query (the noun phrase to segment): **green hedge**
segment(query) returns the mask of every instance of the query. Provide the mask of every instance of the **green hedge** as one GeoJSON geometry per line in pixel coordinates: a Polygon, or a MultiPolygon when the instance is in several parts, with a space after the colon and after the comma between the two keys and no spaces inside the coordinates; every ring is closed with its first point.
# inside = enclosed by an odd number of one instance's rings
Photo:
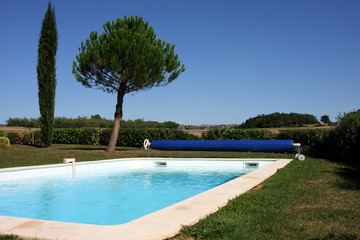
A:
{"type": "Polygon", "coordinates": [[[41,132],[39,131],[35,131],[34,134],[34,144],[38,146],[41,146],[41,132]]]}
{"type": "MultiPolygon", "coordinates": [[[[234,129],[226,130],[222,129],[212,130],[203,135],[203,139],[240,140],[284,139],[290,139],[301,144],[304,153],[327,158],[353,162],[360,158],[360,110],[351,112],[338,117],[338,123],[334,128],[328,129],[294,130],[290,130],[282,131],[277,135],[262,129],[234,129]]],[[[142,147],[144,139],[155,140],[198,140],[199,138],[184,131],[173,129],[145,128],[140,129],[132,128],[120,129],[117,146],[134,147],[142,147]]],[[[64,129],[54,129],[53,143],[70,144],[79,144],[108,145],[111,133],[111,129],[94,128],[68,128],[64,129]]],[[[7,136],[10,140],[10,144],[27,144],[31,143],[31,133],[17,134],[19,133],[8,133],[7,136]]],[[[40,132],[34,132],[35,138],[35,144],[40,145],[40,132]]]]}
{"type": "Polygon", "coordinates": [[[308,130],[284,130],[279,132],[276,138],[276,139],[283,140],[281,139],[288,140],[286,139],[294,140],[294,143],[300,143],[302,147],[302,152],[306,153],[311,154],[319,155],[321,153],[323,136],[324,136],[325,132],[330,130],[324,129],[310,129],[308,130]]]}
{"type": "Polygon", "coordinates": [[[104,129],[100,128],[83,128],[85,129],[81,129],[79,142],[82,144],[99,145],[100,145],[100,137],[104,129]]]}
{"type": "MultiPolygon", "coordinates": [[[[121,129],[118,136],[117,146],[132,147],[142,147],[143,141],[148,138],[151,141],[156,139],[173,140],[195,140],[200,139],[193,135],[180,130],[172,129],[159,129],[155,128],[153,129],[121,129]]],[[[62,129],[54,129],[53,144],[79,144],[102,145],[108,145],[111,134],[112,129],[90,128],[84,128],[80,129],[76,128],[66,128],[62,129]]],[[[34,132],[35,136],[35,144],[40,146],[41,132],[39,131],[34,132]]],[[[12,137],[14,143],[23,143],[18,140],[22,137],[17,134],[12,133],[10,137],[12,137]]]]}
{"type": "MultiPolygon", "coordinates": [[[[102,134],[103,130],[104,129],[98,128],[65,128],[61,129],[54,129],[53,139],[53,143],[56,144],[81,144],[100,145],[100,135],[102,134]]],[[[36,136],[36,140],[39,140],[41,132],[37,132],[36,136]]],[[[40,144],[36,141],[34,141],[38,144],[40,144]]]]}
{"type": "Polygon", "coordinates": [[[226,140],[267,140],[275,138],[276,134],[274,134],[270,131],[261,129],[230,129],[226,131],[225,131],[223,135],[223,139],[226,140]]]}
{"type": "Polygon", "coordinates": [[[348,162],[359,162],[360,156],[360,110],[351,112],[338,117],[338,121],[335,127],[330,129],[302,130],[292,130],[282,131],[278,134],[277,139],[291,139],[302,144],[302,150],[306,153],[316,156],[321,157],[348,162]]]}
{"type": "Polygon", "coordinates": [[[261,129],[227,129],[229,130],[223,129],[212,129],[202,134],[202,139],[207,140],[264,140],[273,139],[277,136],[276,135],[270,131],[261,129]]]}
{"type": "Polygon", "coordinates": [[[54,129],[52,143],[57,144],[80,144],[80,141],[81,129],[75,128],[65,128],[61,129],[54,129]]]}
{"type": "MultiPolygon", "coordinates": [[[[117,146],[132,147],[142,147],[143,141],[148,138],[150,141],[155,140],[198,140],[199,138],[193,135],[180,130],[174,129],[152,129],[120,129],[119,136],[117,142],[117,146]]],[[[100,137],[100,145],[108,145],[109,140],[111,135],[111,129],[104,129],[100,137]]]]}
{"type": "Polygon", "coordinates": [[[349,113],[338,116],[338,123],[334,130],[333,134],[329,137],[333,137],[333,142],[330,144],[336,144],[337,154],[340,158],[346,161],[350,162],[359,161],[360,155],[360,109],[349,113]]]}

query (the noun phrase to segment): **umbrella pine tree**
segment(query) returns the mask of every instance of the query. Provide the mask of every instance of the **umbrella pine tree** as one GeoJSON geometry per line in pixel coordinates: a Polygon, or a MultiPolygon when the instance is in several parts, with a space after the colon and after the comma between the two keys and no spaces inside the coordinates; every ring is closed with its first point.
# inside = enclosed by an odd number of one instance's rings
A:
{"type": "Polygon", "coordinates": [[[107,149],[108,152],[114,151],[116,144],[120,128],[120,122],[123,116],[123,102],[125,94],[149,89],[156,86],[164,86],[176,79],[185,69],[178,59],[178,55],[174,51],[175,46],[160,39],[156,39],[156,35],[152,27],[140,17],[136,16],[129,17],[125,16],[123,19],[119,18],[114,22],[108,21],[103,27],[105,32],[98,36],[97,32],[91,32],[89,38],[85,42],[81,43],[80,51],[73,63],[73,73],[78,81],[87,87],[93,88],[97,88],[109,93],[113,93],[117,95],[117,103],[115,109],[114,120],[114,125],[107,149]]]}

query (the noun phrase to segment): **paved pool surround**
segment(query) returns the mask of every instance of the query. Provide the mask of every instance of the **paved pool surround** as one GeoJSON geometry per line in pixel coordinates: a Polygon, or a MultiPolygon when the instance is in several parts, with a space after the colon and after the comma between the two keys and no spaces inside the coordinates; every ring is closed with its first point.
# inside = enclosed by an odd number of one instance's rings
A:
{"type": "MultiPolygon", "coordinates": [[[[174,236],[180,230],[183,225],[193,225],[210,214],[215,212],[221,207],[225,206],[228,201],[248,191],[261,183],[268,178],[276,173],[278,169],[285,167],[293,159],[235,159],[248,161],[275,160],[276,161],[230,181],[221,185],[160,210],[147,215],[124,224],[107,226],[39,220],[4,216],[0,216],[0,234],[12,234],[24,237],[35,237],[39,239],[56,239],[60,240],[64,239],[75,240],[85,239],[89,240],[106,239],[136,240],[145,239],[149,240],[162,239],[174,236]]],[[[28,169],[30,168],[10,168],[1,171],[28,169]]],[[[171,161],[171,159],[163,159],[157,158],[152,160],[158,160],[171,161]]],[[[220,159],[205,159],[209,161],[220,159]]],[[[141,160],[149,160],[149,158],[145,158],[141,160]]],[[[51,167],[48,165],[42,167],[51,167]]],[[[132,160],[130,159],[121,159],[124,160],[132,160]]]]}

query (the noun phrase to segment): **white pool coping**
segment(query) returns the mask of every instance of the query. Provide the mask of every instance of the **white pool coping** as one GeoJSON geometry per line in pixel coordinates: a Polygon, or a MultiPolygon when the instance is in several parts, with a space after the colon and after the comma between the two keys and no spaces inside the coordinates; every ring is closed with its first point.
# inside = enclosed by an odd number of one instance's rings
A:
{"type": "MultiPolygon", "coordinates": [[[[276,161],[230,181],[180,202],[127,223],[123,224],[107,226],[39,220],[4,216],[0,216],[0,234],[12,234],[31,238],[35,237],[39,239],[59,239],[78,240],[85,239],[89,240],[106,239],[110,240],[114,239],[131,240],[151,240],[164,239],[176,235],[183,225],[192,225],[196,223],[200,220],[215,212],[221,207],[225,206],[230,200],[252,189],[277,172],[277,170],[286,166],[293,159],[230,159],[234,160],[258,161],[265,160],[276,160],[276,161]]],[[[33,167],[26,167],[1,169],[0,171],[15,171],[32,168],[39,168],[38,165],[33,167]]],[[[42,167],[52,167],[57,165],[47,165],[42,167]]],[[[220,160],[215,158],[213,159],[202,159],[205,160],[220,160]]],[[[103,160],[106,161],[115,161],[113,160],[103,160]]],[[[142,158],[143,160],[149,158],[142,158]]]]}

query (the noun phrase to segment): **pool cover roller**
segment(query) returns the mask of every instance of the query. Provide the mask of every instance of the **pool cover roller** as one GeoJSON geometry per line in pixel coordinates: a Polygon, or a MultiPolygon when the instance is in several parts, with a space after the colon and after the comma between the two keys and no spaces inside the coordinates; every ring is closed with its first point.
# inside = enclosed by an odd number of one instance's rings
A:
{"type": "Polygon", "coordinates": [[[242,151],[265,152],[285,152],[292,151],[294,146],[293,140],[153,140],[151,143],[151,148],[161,150],[177,150],[200,151],[242,151]]]}

